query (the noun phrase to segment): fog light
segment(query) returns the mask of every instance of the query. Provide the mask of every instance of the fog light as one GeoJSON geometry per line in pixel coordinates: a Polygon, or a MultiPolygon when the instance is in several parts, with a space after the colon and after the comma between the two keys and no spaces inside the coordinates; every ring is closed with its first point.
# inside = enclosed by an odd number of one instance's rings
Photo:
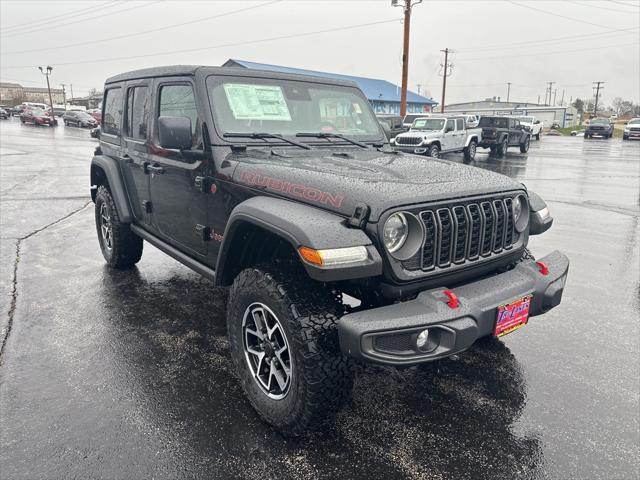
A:
{"type": "Polygon", "coordinates": [[[425,350],[428,348],[429,340],[429,331],[427,328],[418,334],[416,341],[417,348],[421,350],[425,350]]]}

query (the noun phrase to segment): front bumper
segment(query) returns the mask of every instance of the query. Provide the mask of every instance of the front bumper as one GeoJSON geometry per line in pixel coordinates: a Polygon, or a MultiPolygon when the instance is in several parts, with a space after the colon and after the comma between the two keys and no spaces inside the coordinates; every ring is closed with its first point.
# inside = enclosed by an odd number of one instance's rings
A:
{"type": "Polygon", "coordinates": [[[401,151],[406,153],[419,154],[423,154],[427,152],[430,146],[431,142],[424,142],[417,145],[402,145],[394,144],[393,146],[396,150],[401,151]]]}
{"type": "Polygon", "coordinates": [[[360,360],[380,364],[397,366],[417,364],[448,356],[466,350],[479,338],[494,334],[498,307],[532,293],[529,317],[542,314],[558,305],[561,300],[570,261],[564,254],[556,251],[539,260],[548,267],[548,274],[542,274],[536,262],[531,260],[520,263],[512,270],[452,289],[459,301],[458,308],[450,308],[444,287],[421,292],[414,300],[345,315],[338,323],[340,346],[343,353],[360,360]],[[415,347],[417,334],[426,328],[430,328],[430,335],[436,343],[429,352],[422,352],[415,347]]]}

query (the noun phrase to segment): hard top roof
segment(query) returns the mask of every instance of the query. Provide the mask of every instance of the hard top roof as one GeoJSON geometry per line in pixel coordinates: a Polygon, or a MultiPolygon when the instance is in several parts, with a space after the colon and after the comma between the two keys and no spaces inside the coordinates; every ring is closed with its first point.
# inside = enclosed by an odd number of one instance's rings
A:
{"type": "Polygon", "coordinates": [[[290,80],[302,80],[317,83],[322,83],[352,87],[357,87],[356,82],[326,77],[312,76],[288,73],[283,73],[265,70],[249,69],[238,67],[223,67],[196,65],[174,65],[170,66],[163,66],[136,70],[127,72],[110,77],[105,81],[105,85],[130,80],[145,78],[177,76],[193,76],[197,73],[203,72],[206,75],[218,75],[250,77],[290,80]]]}

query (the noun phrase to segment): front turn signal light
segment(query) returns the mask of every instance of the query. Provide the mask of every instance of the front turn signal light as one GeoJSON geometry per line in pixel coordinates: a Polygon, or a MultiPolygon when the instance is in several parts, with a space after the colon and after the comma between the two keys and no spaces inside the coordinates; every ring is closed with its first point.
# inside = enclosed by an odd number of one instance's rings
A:
{"type": "Polygon", "coordinates": [[[308,263],[319,266],[335,266],[361,262],[366,261],[369,257],[367,250],[365,246],[348,247],[344,248],[318,250],[303,246],[298,248],[299,255],[308,263]]]}

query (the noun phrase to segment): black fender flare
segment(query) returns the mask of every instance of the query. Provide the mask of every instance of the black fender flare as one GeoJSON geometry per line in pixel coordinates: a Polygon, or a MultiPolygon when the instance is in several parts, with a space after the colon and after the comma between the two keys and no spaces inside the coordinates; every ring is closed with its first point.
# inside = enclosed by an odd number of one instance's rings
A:
{"type": "Polygon", "coordinates": [[[91,185],[92,189],[91,196],[95,202],[95,187],[100,181],[98,170],[102,171],[104,175],[115,204],[121,223],[131,223],[133,218],[128,198],[117,160],[104,155],[95,155],[91,162],[91,185]]]}
{"type": "Polygon", "coordinates": [[[299,257],[309,276],[315,280],[324,282],[376,276],[382,274],[382,260],[371,240],[363,230],[348,227],[345,218],[322,209],[296,202],[267,196],[255,196],[237,205],[230,214],[225,230],[217,261],[216,272],[216,285],[225,285],[229,283],[225,274],[225,269],[231,268],[230,264],[234,259],[228,255],[236,232],[241,225],[249,223],[275,234],[291,244],[297,252],[300,245],[318,250],[362,246],[366,247],[370,257],[365,261],[342,266],[327,267],[310,264],[299,257]]]}

